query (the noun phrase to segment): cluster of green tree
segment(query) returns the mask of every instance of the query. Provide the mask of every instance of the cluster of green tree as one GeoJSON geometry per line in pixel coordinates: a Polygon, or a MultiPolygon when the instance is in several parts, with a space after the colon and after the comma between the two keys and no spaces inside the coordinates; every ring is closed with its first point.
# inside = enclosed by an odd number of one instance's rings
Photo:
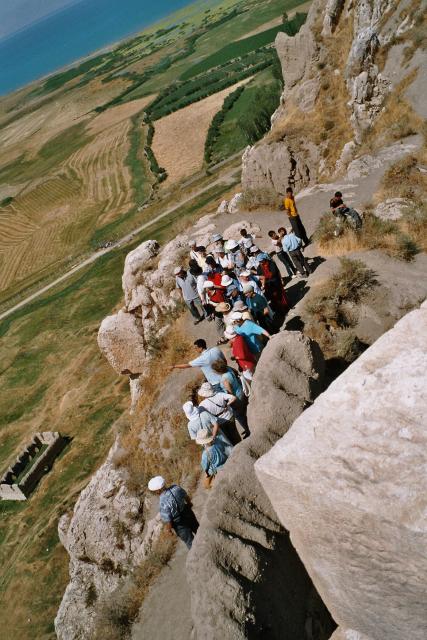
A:
{"type": "Polygon", "coordinates": [[[231,109],[244,90],[244,86],[239,87],[225,98],[223,105],[220,111],[217,112],[213,118],[208,131],[205,143],[204,157],[207,164],[211,164],[213,149],[220,133],[220,129],[226,115],[231,109]]]}
{"type": "Polygon", "coordinates": [[[255,92],[251,102],[247,111],[247,117],[238,121],[238,125],[244,134],[248,144],[253,144],[262,138],[271,129],[271,116],[279,105],[282,88],[281,83],[276,81],[265,87],[261,87],[255,92]]]}
{"type": "Polygon", "coordinates": [[[152,120],[157,120],[171,113],[203,99],[257,73],[272,64],[274,52],[267,49],[261,49],[256,55],[251,54],[248,60],[244,58],[233,62],[214,72],[209,72],[193,80],[186,82],[178,82],[166,88],[147,108],[147,112],[152,120]]]}
{"type": "Polygon", "coordinates": [[[148,128],[146,140],[146,144],[144,150],[149,163],[151,172],[156,176],[158,183],[162,182],[166,179],[168,175],[166,169],[162,167],[160,167],[158,163],[154,153],[151,147],[154,136],[155,130],[153,123],[150,121],[147,122],[148,128]]]}
{"type": "Polygon", "coordinates": [[[248,53],[259,49],[273,43],[278,33],[283,32],[293,37],[305,22],[307,14],[301,13],[297,13],[294,17],[282,24],[249,37],[239,40],[230,43],[213,54],[207,57],[191,67],[181,75],[181,79],[186,80],[205,72],[213,68],[224,65],[231,60],[244,56],[248,53]]]}

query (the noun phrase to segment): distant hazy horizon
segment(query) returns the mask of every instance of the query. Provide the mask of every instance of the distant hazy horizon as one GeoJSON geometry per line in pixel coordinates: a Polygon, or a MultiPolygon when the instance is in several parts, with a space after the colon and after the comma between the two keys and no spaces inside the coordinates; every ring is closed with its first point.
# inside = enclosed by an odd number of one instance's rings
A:
{"type": "MultiPolygon", "coordinates": [[[[36,0],[6,0],[6,5],[0,0],[0,17],[6,13],[8,3],[13,2],[22,9],[26,2],[32,2],[33,22],[14,33],[0,40],[0,60],[7,60],[8,64],[0,65],[0,95],[4,95],[75,62],[82,58],[137,32],[187,5],[192,4],[192,0],[158,0],[154,3],[150,0],[45,0],[39,3],[41,7],[56,7],[48,14],[34,19],[36,0]]],[[[206,0],[207,7],[213,3],[206,0]]]]}
{"type": "Polygon", "coordinates": [[[0,40],[11,36],[21,30],[29,27],[36,22],[55,12],[59,11],[70,5],[91,0],[0,0],[0,40]]]}

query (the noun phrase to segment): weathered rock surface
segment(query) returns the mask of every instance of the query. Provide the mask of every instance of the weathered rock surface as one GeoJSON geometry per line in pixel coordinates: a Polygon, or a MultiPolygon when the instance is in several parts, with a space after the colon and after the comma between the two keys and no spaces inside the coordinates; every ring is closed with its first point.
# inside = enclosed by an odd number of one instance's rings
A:
{"type": "Polygon", "coordinates": [[[116,447],[113,447],[106,461],[100,468],[80,495],[72,515],[63,515],[58,526],[60,540],[70,556],[70,579],[55,620],[55,629],[59,640],[87,640],[92,637],[95,612],[95,603],[98,599],[114,592],[120,585],[134,566],[138,565],[148,554],[159,534],[161,526],[159,522],[152,520],[144,530],[144,520],[143,515],[144,505],[141,496],[131,493],[124,484],[124,480],[119,470],[114,466],[113,461],[116,447]]]}
{"type": "MultiPolygon", "coordinates": [[[[342,173],[353,158],[357,148],[382,111],[387,97],[402,80],[410,75],[413,70],[426,68],[425,59],[418,56],[416,65],[396,64],[391,61],[395,56],[395,47],[389,45],[396,32],[405,33],[414,27],[421,8],[405,0],[394,3],[389,0],[373,0],[369,2],[351,2],[347,0],[315,0],[311,5],[306,22],[294,38],[280,32],[275,43],[285,82],[280,106],[273,115],[271,132],[257,144],[246,149],[242,159],[242,185],[244,190],[272,189],[281,194],[289,184],[299,190],[317,181],[326,171],[326,164],[323,158],[324,144],[319,142],[318,131],[300,126],[305,118],[316,117],[318,111],[328,107],[318,101],[321,84],[331,84],[327,78],[335,75],[344,77],[346,94],[341,97],[348,105],[349,139],[343,141],[343,150],[335,166],[335,172],[342,173]],[[352,23],[352,33],[345,35],[350,46],[336,70],[331,68],[329,51],[336,47],[336,33],[347,28],[352,23]],[[381,71],[379,65],[380,53],[386,61],[381,71]],[[322,29],[322,40],[317,36],[322,29]]],[[[405,93],[409,96],[412,86],[417,86],[413,102],[424,103],[416,97],[422,94],[423,75],[419,80],[412,78],[405,93]]]]}
{"type": "Polygon", "coordinates": [[[397,220],[401,218],[404,213],[410,209],[413,204],[408,199],[400,198],[391,198],[380,203],[375,207],[374,214],[378,217],[384,220],[397,220]]]}
{"type": "Polygon", "coordinates": [[[425,516],[427,505],[427,438],[425,429],[427,409],[427,302],[421,308],[409,313],[352,364],[295,422],[287,434],[255,464],[256,473],[283,525],[290,531],[291,539],[329,610],[340,625],[345,638],[366,637],[372,640],[424,640],[427,632],[427,614],[425,584],[427,573],[427,528],[425,516]]]}
{"type": "Polygon", "coordinates": [[[296,417],[309,405],[322,389],[323,359],[316,345],[298,333],[282,332],[270,341],[263,353],[256,371],[249,408],[251,436],[236,447],[226,466],[219,475],[210,494],[198,533],[187,561],[188,580],[192,594],[192,613],[197,639],[202,640],[235,640],[266,637],[272,640],[286,637],[304,640],[310,638],[328,638],[334,628],[312,587],[289,541],[288,534],[280,525],[254,473],[254,461],[270,448],[287,430],[296,417]],[[323,635],[316,627],[320,619],[324,625],[323,635]],[[313,634],[308,636],[306,630],[312,622],[313,634]]]}
{"type": "Polygon", "coordinates": [[[120,310],[117,314],[106,317],[102,322],[98,334],[98,345],[116,372],[120,374],[142,373],[146,359],[146,345],[140,320],[133,314],[120,310]]]}

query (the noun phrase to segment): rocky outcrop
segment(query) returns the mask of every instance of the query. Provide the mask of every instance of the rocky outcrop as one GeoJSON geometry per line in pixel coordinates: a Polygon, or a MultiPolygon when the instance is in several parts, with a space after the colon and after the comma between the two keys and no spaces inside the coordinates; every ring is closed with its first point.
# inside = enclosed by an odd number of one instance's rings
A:
{"type": "Polygon", "coordinates": [[[151,521],[144,528],[144,507],[143,496],[129,491],[126,487],[121,473],[113,463],[117,444],[111,451],[106,461],[100,468],[80,495],[72,514],[63,515],[58,526],[60,540],[70,556],[70,580],[64,595],[55,620],[55,629],[59,640],[88,640],[93,634],[93,625],[95,621],[95,606],[98,600],[116,591],[134,567],[139,565],[148,554],[159,534],[161,525],[156,521],[151,521]]]}
{"type": "MultiPolygon", "coordinates": [[[[307,20],[297,35],[293,37],[281,32],[277,35],[275,44],[282,67],[284,87],[280,106],[273,115],[271,132],[257,144],[245,150],[242,160],[242,185],[244,190],[274,189],[278,193],[283,193],[286,186],[291,185],[298,190],[315,182],[325,174],[342,173],[354,157],[360,144],[381,113],[388,95],[412,70],[404,65],[387,64],[388,58],[392,58],[392,38],[413,28],[420,7],[405,0],[395,3],[390,0],[373,0],[369,2],[352,2],[348,0],[315,0],[310,8],[307,20]],[[327,153],[328,127],[332,128],[335,122],[323,120],[324,130],[319,138],[319,127],[309,127],[311,118],[322,127],[321,120],[330,107],[330,91],[338,91],[342,102],[348,106],[347,114],[335,112],[327,117],[346,119],[349,138],[342,140],[342,152],[338,154],[330,167],[325,160],[327,153]],[[339,86],[333,81],[336,77],[344,79],[339,86]],[[343,49],[337,54],[337,46],[343,49]]],[[[346,123],[340,123],[344,132],[346,123]]]]}
{"type": "Polygon", "coordinates": [[[427,411],[427,365],[425,347],[427,340],[427,302],[420,308],[408,314],[378,340],[327,389],[294,423],[286,435],[255,464],[256,473],[282,523],[290,532],[291,540],[329,610],[340,625],[339,638],[364,638],[368,640],[424,640],[427,628],[425,585],[427,570],[427,530],[425,518],[427,483],[427,439],[425,429],[425,418],[427,411]]]}
{"type": "Polygon", "coordinates": [[[334,626],[312,586],[290,543],[288,534],[279,523],[254,473],[254,462],[284,434],[295,419],[314,399],[322,390],[323,360],[316,344],[296,333],[282,332],[270,340],[262,355],[255,374],[249,409],[251,436],[235,448],[229,461],[218,477],[210,494],[198,533],[187,561],[188,581],[191,588],[192,613],[197,639],[202,640],[235,640],[266,637],[272,640],[287,637],[297,638],[301,640],[329,638],[334,626]]]}

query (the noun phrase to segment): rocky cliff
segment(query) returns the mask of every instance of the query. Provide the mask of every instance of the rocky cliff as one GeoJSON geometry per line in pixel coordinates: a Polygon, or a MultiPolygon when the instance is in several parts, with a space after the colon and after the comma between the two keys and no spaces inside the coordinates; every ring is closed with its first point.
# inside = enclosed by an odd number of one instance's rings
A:
{"type": "Polygon", "coordinates": [[[254,473],[254,462],[284,434],[297,416],[307,407],[322,390],[323,376],[323,358],[316,344],[296,333],[282,332],[271,340],[263,352],[255,374],[248,416],[252,435],[236,448],[210,493],[198,533],[187,561],[188,575],[192,598],[191,607],[196,636],[200,640],[267,638],[327,639],[333,631],[334,625],[312,585],[289,540],[288,534],[280,525],[262,488],[254,473]]]}
{"type": "Polygon", "coordinates": [[[408,314],[378,340],[327,389],[294,423],[289,431],[255,466],[258,477],[283,525],[290,531],[291,540],[335,620],[341,625],[340,637],[373,640],[421,640],[426,637],[427,625],[425,583],[427,572],[427,534],[425,517],[427,482],[427,447],[425,428],[427,408],[427,370],[426,361],[427,325],[427,303],[408,314]]]}
{"type": "MultiPolygon", "coordinates": [[[[272,131],[259,143],[247,149],[243,157],[242,187],[246,190],[270,189],[283,194],[288,185],[300,188],[343,173],[348,165],[363,149],[368,136],[371,148],[376,137],[380,147],[391,132],[384,132],[385,123],[378,123],[377,133],[375,127],[386,109],[393,107],[396,119],[402,117],[402,137],[409,132],[404,130],[412,107],[405,102],[409,94],[416,111],[425,113],[425,109],[415,95],[421,91],[425,76],[425,57],[414,47],[411,38],[422,22],[423,2],[376,0],[368,2],[348,0],[313,0],[306,23],[294,38],[280,32],[275,42],[282,68],[285,84],[280,106],[272,118],[272,131]],[[401,109],[390,103],[399,100],[401,109]]],[[[400,136],[394,120],[395,140],[400,136]]]]}

